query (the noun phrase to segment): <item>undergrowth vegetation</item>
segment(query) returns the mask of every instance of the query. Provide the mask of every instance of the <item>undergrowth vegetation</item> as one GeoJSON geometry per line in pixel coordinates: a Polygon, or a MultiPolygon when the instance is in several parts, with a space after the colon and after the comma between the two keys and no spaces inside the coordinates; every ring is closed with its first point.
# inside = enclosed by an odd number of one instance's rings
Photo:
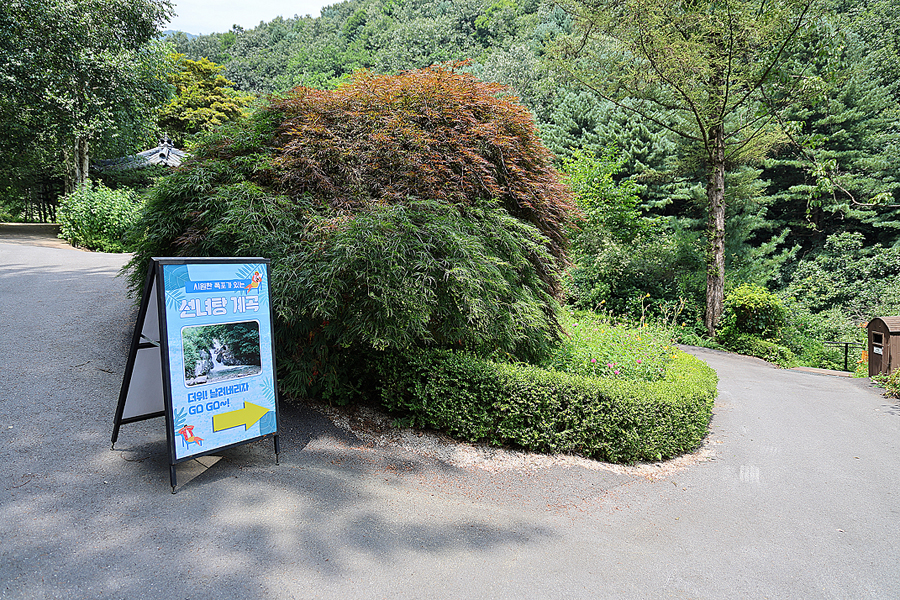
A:
{"type": "MultiPolygon", "coordinates": [[[[564,171],[585,217],[571,233],[571,266],[564,279],[567,302],[576,309],[602,312],[625,321],[667,324],[680,343],[717,348],[762,358],[786,368],[801,365],[844,370],[843,348],[825,342],[865,343],[865,330],[859,326],[875,314],[894,314],[900,307],[895,298],[900,265],[897,248],[865,248],[860,234],[842,234],[829,237],[821,254],[791,264],[793,251],[765,258],[751,250],[735,248],[728,280],[735,282],[726,291],[725,306],[716,338],[709,338],[702,323],[703,291],[705,283],[701,245],[674,221],[657,216],[639,204],[638,188],[632,179],[617,179],[622,162],[615,150],[608,148],[601,156],[578,152],[564,162],[564,171]],[[773,280],[785,278],[778,293],[771,291],[773,280]]],[[[598,360],[598,369],[611,363],[598,360]]],[[[859,348],[854,346],[854,357],[859,357],[859,348]]]]}
{"type": "Polygon", "coordinates": [[[73,245],[104,252],[120,252],[127,251],[133,242],[134,227],[140,216],[141,210],[141,201],[135,191],[125,188],[114,190],[107,187],[102,183],[87,181],[85,184],[61,199],[57,212],[57,219],[60,226],[59,237],[68,241],[73,245]]]}
{"type": "Polygon", "coordinates": [[[784,345],[781,335],[787,324],[786,319],[787,312],[781,300],[774,294],[759,286],[745,284],[734,289],[727,295],[718,340],[724,347],[735,352],[758,357],[785,367],[795,366],[796,360],[794,353],[784,345]]]}
{"type": "Polygon", "coordinates": [[[617,326],[606,317],[587,311],[568,312],[562,311],[561,322],[568,334],[554,350],[550,358],[540,365],[546,368],[573,374],[623,380],[656,381],[662,378],[675,352],[673,345],[671,329],[657,324],[628,327],[623,324],[617,326]]]}
{"type": "Polygon", "coordinates": [[[882,386],[885,390],[885,395],[896,398],[900,398],[900,369],[896,369],[888,375],[877,375],[872,378],[876,385],[882,386]]]}

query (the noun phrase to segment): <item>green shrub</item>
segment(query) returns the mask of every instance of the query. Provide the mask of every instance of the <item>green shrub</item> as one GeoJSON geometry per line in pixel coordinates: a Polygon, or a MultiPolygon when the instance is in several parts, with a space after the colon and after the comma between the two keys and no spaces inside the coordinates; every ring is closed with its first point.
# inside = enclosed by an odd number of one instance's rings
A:
{"type": "Polygon", "coordinates": [[[511,446],[539,452],[568,453],[619,463],[665,459],[697,448],[707,433],[717,389],[717,375],[704,362],[681,352],[676,352],[663,378],[657,381],[625,381],[558,372],[527,365],[493,362],[468,353],[442,350],[388,354],[378,363],[382,382],[380,402],[406,425],[434,428],[469,441],[511,446]]]}
{"type": "Polygon", "coordinates": [[[129,249],[130,244],[128,239],[141,213],[141,204],[136,193],[128,189],[112,190],[100,183],[92,184],[89,180],[86,184],[60,200],[57,215],[60,231],[59,237],[67,240],[74,245],[104,252],[123,252],[129,249]]]}
{"type": "Polygon", "coordinates": [[[630,178],[618,179],[625,158],[610,146],[600,156],[576,149],[569,158],[563,160],[563,168],[584,217],[570,233],[572,266],[564,280],[567,302],[578,309],[606,312],[636,321],[651,318],[671,319],[677,311],[680,322],[702,318],[704,279],[695,274],[704,272],[702,256],[697,252],[696,235],[682,230],[673,222],[650,216],[641,209],[638,185],[630,178]]]}
{"type": "Polygon", "coordinates": [[[682,327],[675,330],[675,339],[678,344],[715,349],[720,349],[721,345],[709,338],[705,329],[701,331],[702,322],[695,322],[693,327],[682,327]]]}
{"type": "Polygon", "coordinates": [[[726,296],[722,320],[717,340],[728,350],[742,354],[758,357],[786,368],[797,365],[796,357],[791,349],[782,344],[779,335],[787,324],[787,312],[779,297],[759,286],[744,284],[735,289],[726,296]]]}
{"type": "Polygon", "coordinates": [[[650,229],[654,221],[643,216],[639,208],[638,184],[627,178],[616,183],[614,176],[621,171],[624,160],[611,146],[600,156],[581,150],[575,150],[570,158],[563,158],[563,169],[567,176],[567,181],[576,196],[576,200],[584,215],[584,220],[572,236],[573,248],[588,250],[603,238],[610,237],[625,242],[631,241],[639,234],[650,229]]]}
{"type": "Polygon", "coordinates": [[[730,336],[740,334],[747,334],[766,339],[774,339],[785,325],[787,312],[779,297],[759,286],[744,284],[731,291],[725,299],[722,322],[720,326],[720,335],[726,339],[730,336]]]}
{"type": "Polygon", "coordinates": [[[702,264],[686,240],[680,238],[665,226],[658,224],[652,230],[639,232],[630,241],[622,241],[600,230],[582,232],[573,247],[571,255],[573,263],[565,281],[568,303],[579,309],[605,311],[637,320],[643,317],[664,317],[672,314],[674,307],[681,303],[679,319],[691,321],[702,317],[702,284],[694,274],[703,270],[702,264]],[[688,299],[686,305],[680,299],[688,299]]]}
{"type": "MultiPolygon", "coordinates": [[[[277,314],[288,317],[293,327],[283,327],[279,338],[287,374],[281,384],[291,393],[345,402],[359,389],[348,383],[360,372],[351,356],[372,350],[399,349],[422,344],[463,347],[483,354],[505,352],[524,360],[536,360],[547,355],[555,342],[555,301],[546,293],[536,273],[529,266],[526,251],[542,252],[539,233],[495,207],[470,207],[463,215],[455,207],[429,202],[411,202],[406,206],[377,206],[342,221],[310,216],[308,222],[280,227],[283,237],[267,242],[273,261],[273,284],[279,291],[275,301],[277,314]],[[295,378],[311,373],[314,379],[295,378]]],[[[233,239],[237,248],[254,248],[253,243],[237,234],[233,239]]]]}
{"type": "Polygon", "coordinates": [[[12,196],[11,189],[0,189],[0,223],[13,222],[18,221],[21,217],[23,210],[21,206],[22,202],[19,198],[12,196]]]}
{"type": "Polygon", "coordinates": [[[789,368],[799,365],[796,357],[790,349],[773,341],[764,339],[748,334],[737,334],[729,337],[725,347],[730,351],[745,355],[757,357],[785,368],[789,368]]]}
{"type": "Polygon", "coordinates": [[[793,273],[789,284],[784,291],[785,296],[793,299],[811,313],[815,314],[836,311],[845,316],[843,320],[854,322],[854,326],[877,315],[891,315],[900,313],[900,247],[883,247],[879,244],[869,244],[860,232],[845,232],[829,236],[819,252],[801,261],[793,273]]]}
{"type": "MultiPolygon", "coordinates": [[[[838,306],[818,313],[813,313],[795,300],[788,298],[786,302],[789,325],[781,332],[782,343],[793,351],[799,364],[812,367],[831,369],[843,369],[843,348],[825,346],[824,341],[865,341],[865,331],[852,322],[838,306]]],[[[854,356],[859,354],[855,351],[854,356]]]]}
{"type": "Polygon", "coordinates": [[[897,275],[896,259],[886,261],[894,264],[894,268],[881,273],[876,265],[884,261],[879,259],[897,255],[896,250],[882,250],[880,246],[866,247],[864,236],[857,231],[829,235],[822,249],[812,256],[804,259],[797,266],[785,291],[786,295],[795,299],[811,312],[815,313],[838,307],[848,314],[866,313],[877,300],[872,293],[874,284],[882,284],[881,278],[873,275],[897,275]]]}

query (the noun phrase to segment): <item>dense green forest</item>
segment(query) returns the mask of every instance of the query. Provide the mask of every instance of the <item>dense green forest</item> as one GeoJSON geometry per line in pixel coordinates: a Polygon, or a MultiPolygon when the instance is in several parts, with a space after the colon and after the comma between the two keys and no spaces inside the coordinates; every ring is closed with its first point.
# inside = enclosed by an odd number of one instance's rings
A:
{"type": "MultiPolygon", "coordinates": [[[[163,132],[185,140],[206,127],[167,133],[162,116],[146,117],[167,104],[184,78],[172,77],[179,68],[213,78],[233,106],[227,118],[249,111],[247,98],[282,94],[297,86],[333,90],[361,70],[385,75],[441,63],[485,81],[501,83],[530,110],[541,138],[575,192],[585,220],[569,232],[571,266],[563,280],[569,304],[637,319],[653,317],[683,327],[682,340],[697,341],[714,333],[722,307],[709,320],[710,287],[718,267],[725,296],[745,283],[777,293],[787,312],[787,322],[804,335],[784,330],[771,338],[809,363],[833,364],[817,340],[860,340],[859,324],[876,315],[900,312],[900,136],[900,40],[897,5],[887,1],[782,2],[784,13],[761,11],[748,2],[710,3],[710,20],[680,31],[664,3],[628,0],[629,10],[618,14],[617,4],[529,0],[348,0],[323,9],[320,17],[280,18],[254,27],[192,38],[179,32],[163,40],[148,33],[160,30],[168,7],[164,2],[141,0],[147,10],[132,19],[133,43],[92,42],[84,25],[59,26],[68,33],[41,59],[46,66],[79,44],[82,78],[25,75],[26,63],[4,60],[3,80],[17,82],[0,93],[0,119],[9,126],[1,146],[7,218],[17,218],[11,199],[29,186],[28,165],[55,165],[55,176],[83,175],[89,138],[92,158],[111,158],[139,148],[163,132]],[[708,70],[744,78],[747,92],[704,125],[689,93],[664,91],[673,74],[708,70]],[[722,152],[720,200],[712,202],[710,182],[716,171],[708,135],[715,127],[736,144],[734,153],[722,152]],[[65,94],[71,81],[130,91],[130,95],[102,97],[82,107],[65,94]],[[625,62],[609,48],[627,48],[630,42],[651,52],[640,61],[625,62]],[[36,110],[29,99],[42,84],[60,97],[36,110]],[[657,21],[652,40],[629,18],[642,14],[657,21]],[[686,101],[702,126],[690,130],[679,98],[686,101]],[[724,38],[714,21],[722,10],[730,11],[724,38]],[[717,202],[723,225],[716,233],[710,217],[717,202]],[[710,246],[717,244],[722,264],[717,267],[710,246]]],[[[41,13],[34,3],[14,2],[4,9],[0,53],[15,57],[30,37],[47,34],[25,27],[41,13]]],[[[102,0],[112,8],[125,2],[102,0]]]]}

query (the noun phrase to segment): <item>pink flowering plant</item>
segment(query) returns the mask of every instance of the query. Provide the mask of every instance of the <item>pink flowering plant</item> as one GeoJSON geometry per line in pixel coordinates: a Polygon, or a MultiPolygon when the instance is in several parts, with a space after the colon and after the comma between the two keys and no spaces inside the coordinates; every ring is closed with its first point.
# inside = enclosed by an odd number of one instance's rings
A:
{"type": "Polygon", "coordinates": [[[568,373],[605,378],[646,381],[656,381],[662,378],[675,353],[673,335],[670,329],[659,325],[629,326],[612,322],[608,317],[585,311],[572,312],[560,311],[560,322],[568,335],[548,361],[547,368],[568,373]]]}

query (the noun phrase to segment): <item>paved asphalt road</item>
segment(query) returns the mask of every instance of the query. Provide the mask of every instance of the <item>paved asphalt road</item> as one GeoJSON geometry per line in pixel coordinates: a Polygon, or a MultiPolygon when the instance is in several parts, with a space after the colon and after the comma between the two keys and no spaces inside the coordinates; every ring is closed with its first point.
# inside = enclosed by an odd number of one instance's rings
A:
{"type": "Polygon", "coordinates": [[[612,599],[687,598],[900,598],[900,406],[862,381],[780,370],[761,361],[705,350],[691,350],[717,370],[722,382],[706,454],[679,468],[669,465],[626,470],[555,466],[493,472],[452,466],[427,456],[362,443],[307,407],[282,406],[282,465],[275,466],[268,441],[229,450],[213,467],[179,465],[179,493],[170,494],[163,422],[159,419],[124,426],[114,452],[108,441],[134,315],[122,278],[115,277],[124,257],[42,245],[0,228],[0,587],[0,598],[193,598],[608,598],[612,599]]]}

